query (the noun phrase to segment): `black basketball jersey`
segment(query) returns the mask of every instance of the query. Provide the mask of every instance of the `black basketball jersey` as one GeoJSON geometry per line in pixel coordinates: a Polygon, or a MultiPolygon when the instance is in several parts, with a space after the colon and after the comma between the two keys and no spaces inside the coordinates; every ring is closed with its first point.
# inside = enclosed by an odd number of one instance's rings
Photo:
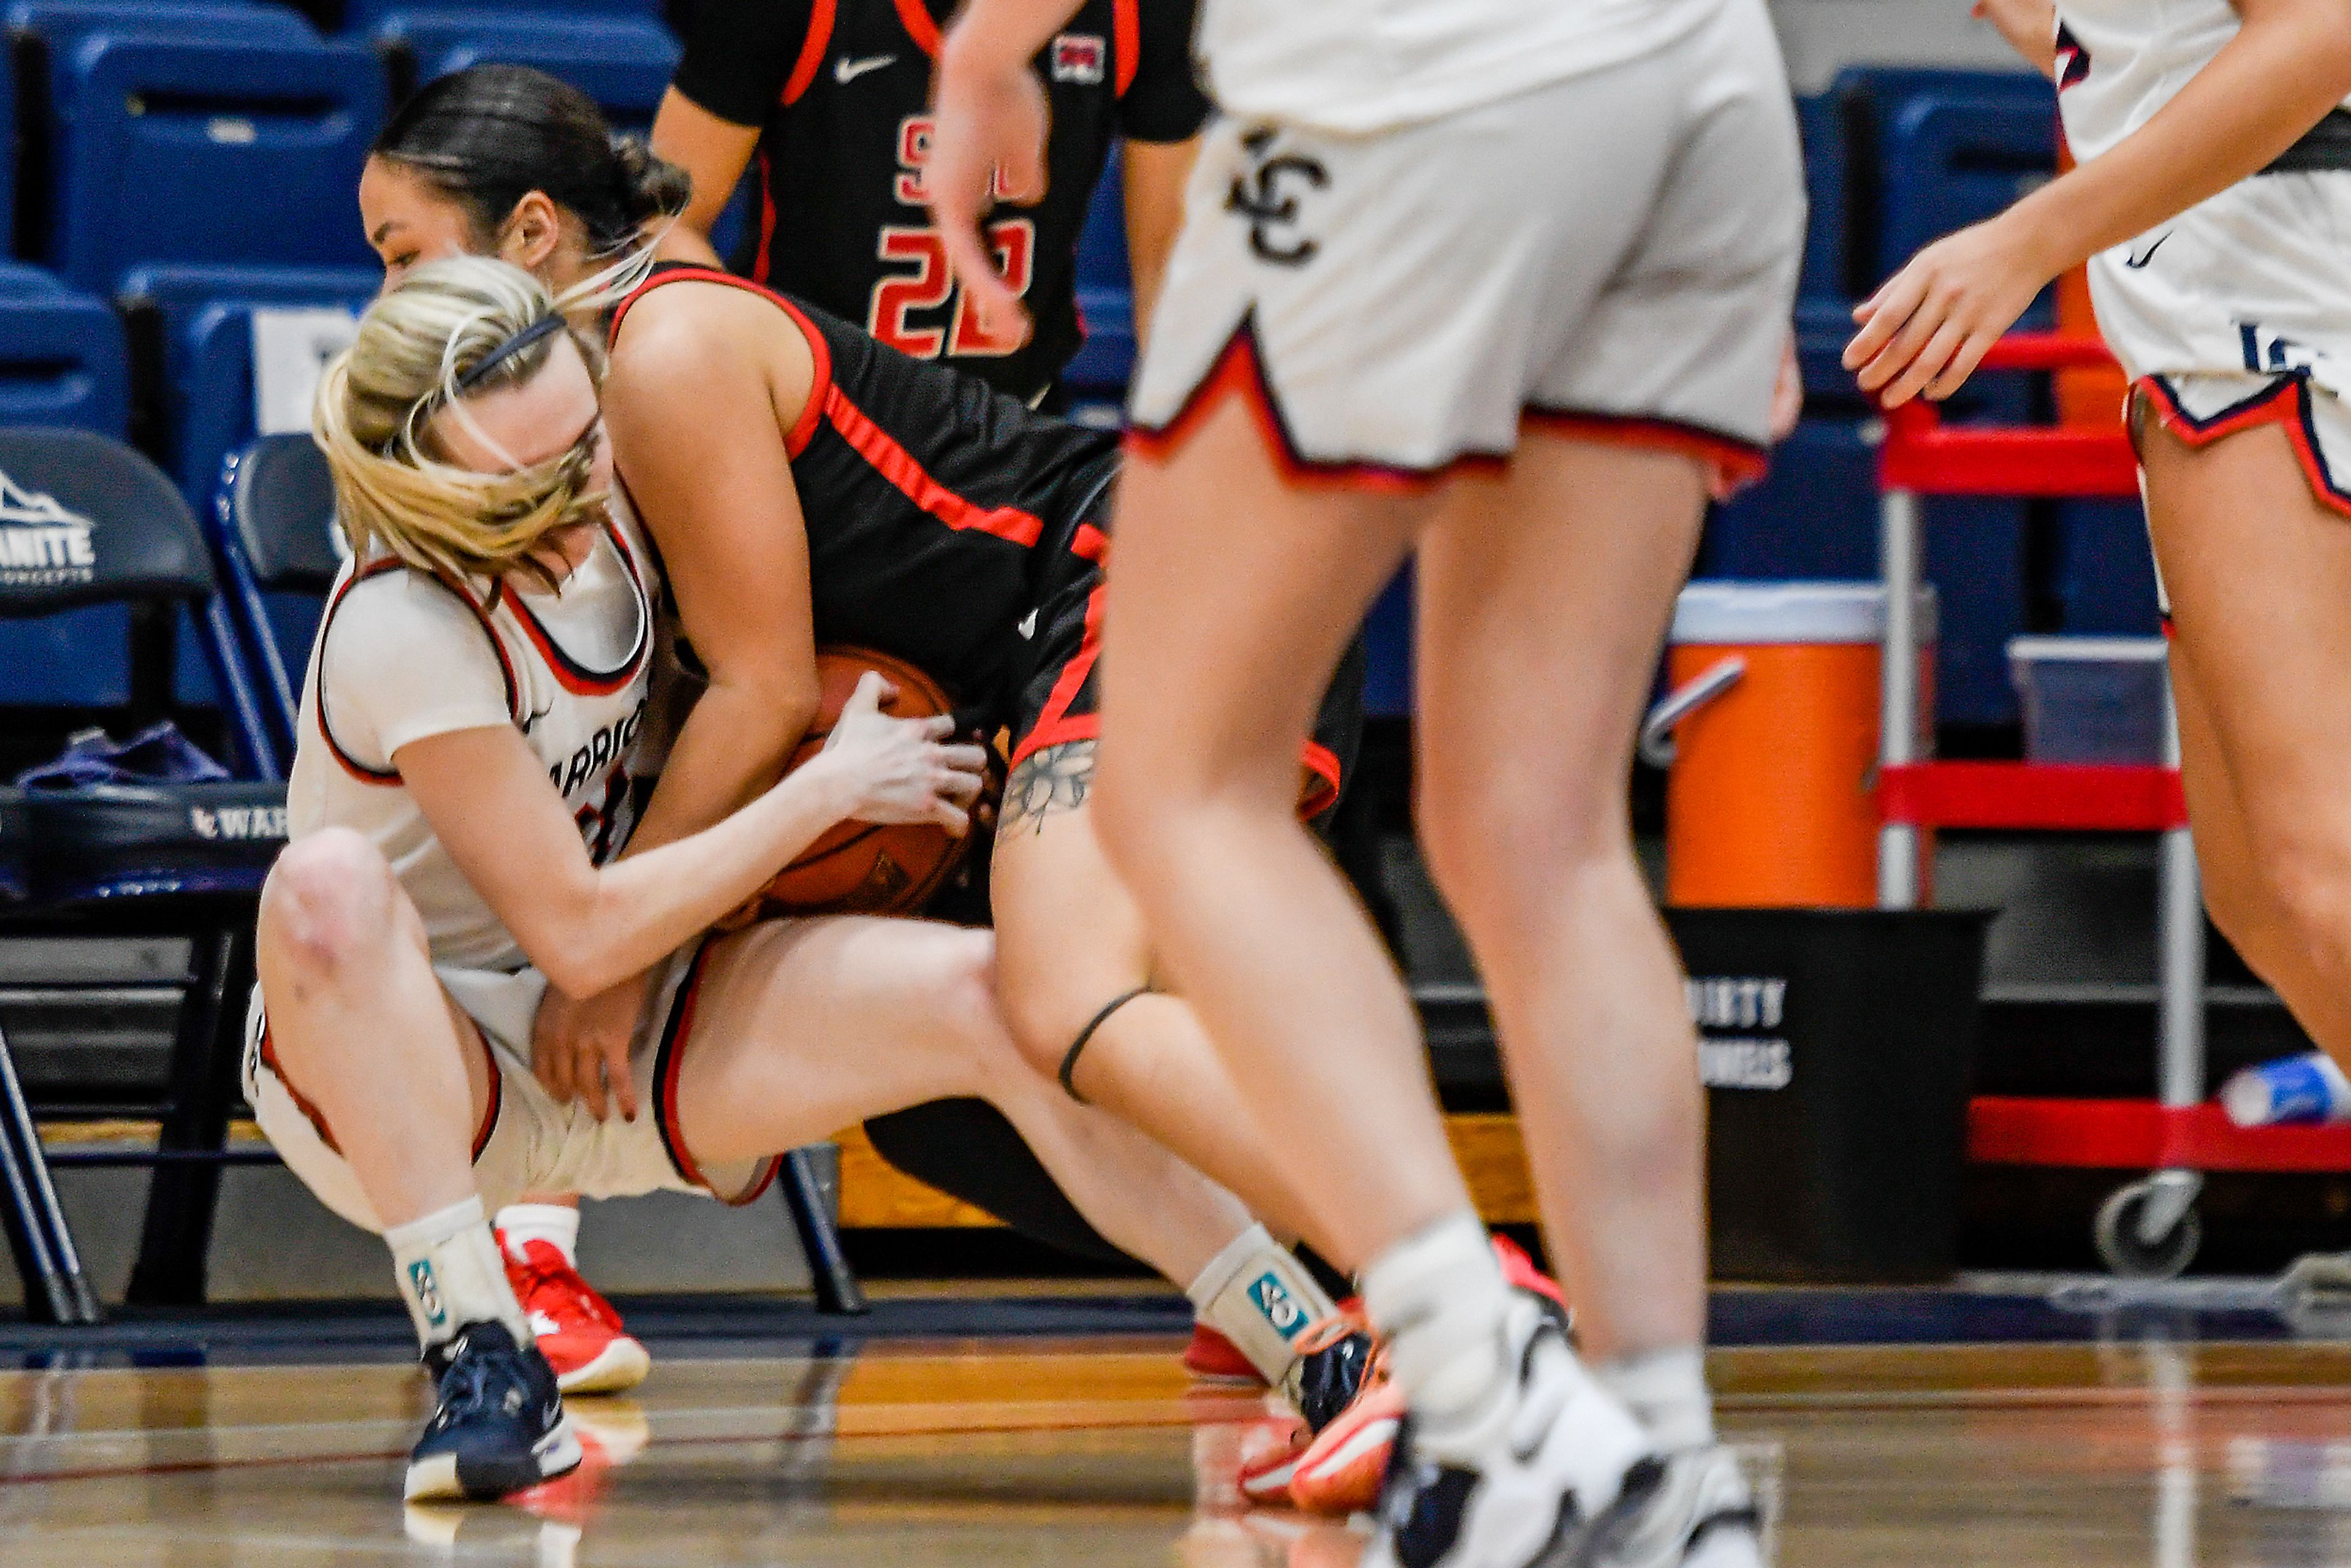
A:
{"type": "Polygon", "coordinates": [[[1099,524],[1087,525],[1118,471],[1118,435],[1037,413],[970,374],[911,360],[820,308],[716,270],[665,263],[614,311],[609,333],[616,345],[631,308],[648,291],[686,279],[722,283],[764,295],[796,322],[817,362],[810,399],[786,442],[808,535],[816,641],[873,647],[915,663],[947,687],[960,707],[984,707],[1008,700],[1006,687],[1027,674],[1038,607],[1050,595],[1098,568],[1102,549],[1099,524]]]}
{"type": "Polygon", "coordinates": [[[1192,0],[1090,0],[1036,61],[1051,106],[1048,194],[1035,206],[998,208],[987,228],[1005,276],[1028,298],[1036,328],[1024,346],[989,340],[953,284],[922,188],[932,133],[928,94],[944,18],[954,0],[704,0],[674,83],[680,93],[719,118],[762,128],[758,157],[763,198],[750,276],[862,327],[873,339],[913,358],[948,361],[1022,399],[1050,385],[1083,339],[1075,294],[1075,252],[1088,207],[1116,135],[1172,142],[1193,135],[1208,112],[1188,61],[1192,0]]]}

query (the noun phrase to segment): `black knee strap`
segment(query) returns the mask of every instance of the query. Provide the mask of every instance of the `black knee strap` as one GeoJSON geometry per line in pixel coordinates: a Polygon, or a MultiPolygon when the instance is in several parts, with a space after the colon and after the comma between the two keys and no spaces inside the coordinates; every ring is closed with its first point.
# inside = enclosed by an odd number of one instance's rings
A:
{"type": "Polygon", "coordinates": [[[1082,1029],[1061,1060],[1058,1073],[1059,1082],[1070,1097],[1081,1104],[1089,1103],[1074,1087],[1073,1075],[1080,1056],[1100,1028],[1119,1009],[1138,998],[1150,993],[1153,988],[1146,984],[1121,995],[1103,1006],[1082,1029]]]}

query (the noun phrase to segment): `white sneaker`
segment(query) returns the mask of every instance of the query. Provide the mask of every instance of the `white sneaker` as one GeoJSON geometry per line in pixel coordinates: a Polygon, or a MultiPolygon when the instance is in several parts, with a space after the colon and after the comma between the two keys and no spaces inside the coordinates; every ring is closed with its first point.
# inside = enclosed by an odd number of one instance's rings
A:
{"type": "Polygon", "coordinates": [[[1514,1302],[1504,1327],[1507,1351],[1519,1370],[1509,1409],[1473,1467],[1419,1457],[1408,1414],[1394,1448],[1373,1541],[1362,1558],[1362,1568],[1626,1568],[1650,1559],[1615,1554],[1614,1545],[1641,1534],[1657,1494],[1668,1487],[1670,1469],[1633,1416],[1579,1366],[1556,1321],[1524,1301],[1514,1302]]]}
{"type": "Polygon", "coordinates": [[[1613,1568],[1761,1568],[1761,1514],[1752,1492],[1731,1450],[1718,1444],[1669,1456],[1664,1479],[1636,1515],[1627,1519],[1589,1561],[1613,1568]]]}

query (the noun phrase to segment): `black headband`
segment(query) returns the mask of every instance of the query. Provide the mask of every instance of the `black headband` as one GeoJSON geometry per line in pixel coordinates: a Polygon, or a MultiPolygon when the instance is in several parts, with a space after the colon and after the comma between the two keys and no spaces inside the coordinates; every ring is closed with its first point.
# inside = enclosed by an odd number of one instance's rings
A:
{"type": "Polygon", "coordinates": [[[504,362],[565,328],[564,319],[558,313],[534,322],[496,346],[458,378],[456,387],[460,392],[470,392],[479,385],[504,362]]]}

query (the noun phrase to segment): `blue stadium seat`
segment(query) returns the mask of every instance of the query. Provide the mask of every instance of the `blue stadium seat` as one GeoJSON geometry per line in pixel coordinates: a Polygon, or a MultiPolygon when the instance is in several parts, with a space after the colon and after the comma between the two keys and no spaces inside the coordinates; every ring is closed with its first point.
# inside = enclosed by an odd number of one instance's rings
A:
{"type": "MultiPolygon", "coordinates": [[[[582,18],[632,19],[660,23],[664,19],[664,0],[469,0],[466,10],[482,15],[504,14],[538,20],[582,18]]],[[[374,35],[390,16],[413,8],[413,0],[346,0],[342,25],[345,33],[374,35]]]]}
{"type": "Polygon", "coordinates": [[[367,150],[384,116],[386,91],[381,62],[366,45],[283,37],[160,41],[96,33],[85,38],[59,64],[56,106],[57,176],[49,254],[61,276],[78,287],[110,294],[125,272],[144,263],[366,266],[371,261],[357,220],[355,190],[367,150]]]}
{"type": "MultiPolygon", "coordinates": [[[[254,439],[256,432],[253,319],[255,310],[270,307],[324,308],[358,311],[379,288],[381,274],[375,268],[245,268],[145,267],[125,278],[121,303],[132,322],[152,317],[162,349],[160,368],[164,385],[161,437],[183,495],[201,517],[209,514],[226,460],[254,439]]],[[[219,695],[191,617],[179,618],[173,666],[174,700],[185,706],[203,708],[216,705],[219,695]]]]}
{"type": "Polygon", "coordinates": [[[1799,290],[1802,299],[1844,301],[1852,298],[1848,192],[1847,142],[1843,105],[1835,94],[1817,94],[1796,99],[1797,118],[1802,146],[1809,209],[1804,256],[1799,290]]]}
{"type": "Polygon", "coordinates": [[[616,131],[646,133],[683,51],[674,36],[657,24],[628,17],[545,18],[486,9],[401,11],[388,15],[375,36],[413,53],[419,84],[486,61],[535,67],[578,88],[596,102],[616,131]]]}
{"type": "Polygon", "coordinates": [[[205,513],[208,534],[219,563],[248,670],[252,670],[273,735],[288,758],[295,746],[301,684],[327,592],[340,564],[342,548],[335,528],[332,478],[316,444],[301,434],[278,434],[260,437],[225,465],[214,504],[205,513]]]}
{"type": "Polygon", "coordinates": [[[2022,73],[1877,68],[1856,68],[1839,75],[1835,90],[1847,107],[1848,123],[1865,128],[1868,145],[1851,148],[1854,181],[1868,196],[1858,204],[1865,222],[1871,220],[1871,282],[1889,275],[1926,244],[1993,214],[2055,173],[2058,110],[2053,87],[2043,78],[2022,73]]]}
{"type": "MultiPolygon", "coordinates": [[[[127,431],[129,380],[121,322],[99,300],[66,290],[46,273],[12,264],[0,272],[0,425],[80,429],[120,440],[127,431]]],[[[125,649],[130,612],[120,604],[71,608],[39,619],[0,619],[0,705],[119,707],[131,700],[131,674],[125,649]]]]}
{"type": "Polygon", "coordinates": [[[1072,389],[1121,398],[1131,376],[1137,350],[1131,271],[1124,221],[1123,161],[1115,148],[1094,190],[1078,243],[1075,287],[1086,340],[1063,376],[1072,389]]]}

